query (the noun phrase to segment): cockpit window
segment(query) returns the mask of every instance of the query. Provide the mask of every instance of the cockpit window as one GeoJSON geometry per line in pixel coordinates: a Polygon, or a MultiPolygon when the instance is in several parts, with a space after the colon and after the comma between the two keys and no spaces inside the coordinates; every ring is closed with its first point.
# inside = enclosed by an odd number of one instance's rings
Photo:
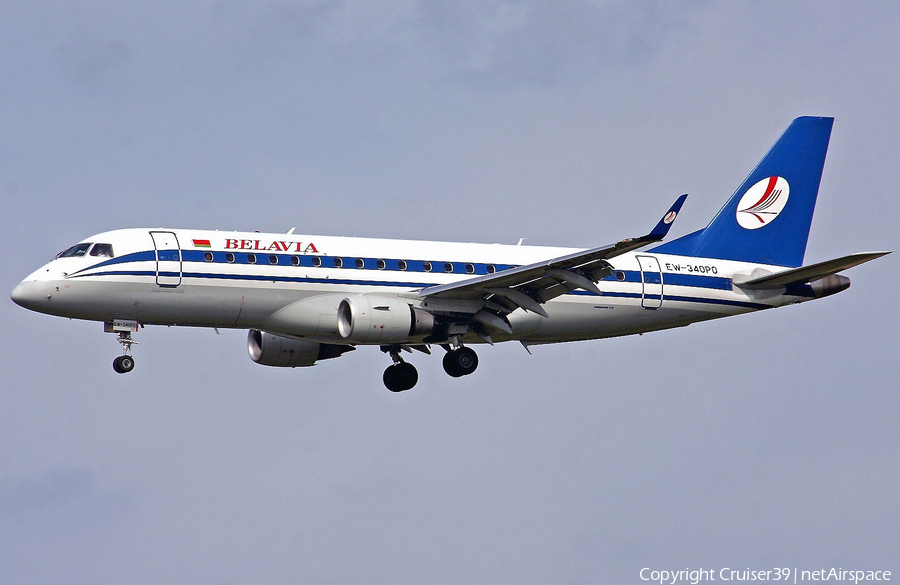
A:
{"type": "Polygon", "coordinates": [[[57,258],[82,257],[85,255],[92,244],[90,243],[80,243],[65,250],[57,255],[57,258]]]}
{"type": "Polygon", "coordinates": [[[107,257],[111,258],[114,257],[112,245],[107,243],[98,243],[93,246],[90,252],[90,256],[101,257],[107,257]]]}

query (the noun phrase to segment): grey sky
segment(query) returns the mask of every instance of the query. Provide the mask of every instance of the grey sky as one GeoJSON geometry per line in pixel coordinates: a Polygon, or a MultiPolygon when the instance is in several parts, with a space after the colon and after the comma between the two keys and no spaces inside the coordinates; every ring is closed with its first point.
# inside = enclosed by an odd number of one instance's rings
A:
{"type": "MultiPolygon", "coordinates": [[[[38,315],[1,302],[0,483],[0,583],[637,583],[640,568],[856,568],[900,571],[898,338],[896,257],[850,270],[851,290],[819,302],[636,337],[535,348],[531,357],[514,344],[481,349],[478,374],[459,380],[444,375],[437,356],[416,358],[421,383],[411,392],[393,396],[380,385],[386,356],[366,348],[311,369],[283,370],[255,365],[246,354],[244,332],[149,328],[137,335],[136,371],[120,377],[109,366],[119,347],[98,325],[38,315]]],[[[238,2],[4,2],[0,8],[0,214],[5,292],[59,250],[101,230],[141,226],[217,228],[367,236],[592,246],[644,233],[679,193],[691,193],[673,235],[703,227],[796,115],[834,115],[836,121],[807,254],[808,263],[857,251],[898,248],[897,5],[893,2],[744,2],[238,2]]]]}

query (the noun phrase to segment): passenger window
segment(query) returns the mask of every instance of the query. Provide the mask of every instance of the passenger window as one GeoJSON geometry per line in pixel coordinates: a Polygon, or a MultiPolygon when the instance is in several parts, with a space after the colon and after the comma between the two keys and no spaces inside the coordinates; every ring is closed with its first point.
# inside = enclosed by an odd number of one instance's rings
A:
{"type": "Polygon", "coordinates": [[[204,254],[204,258],[206,262],[213,262],[213,260],[214,258],[212,253],[210,252],[205,252],[204,254]]]}
{"type": "Polygon", "coordinates": [[[234,263],[235,261],[235,256],[234,254],[229,252],[230,253],[226,253],[226,261],[229,263],[234,263]]]}
{"type": "Polygon", "coordinates": [[[448,262],[444,264],[444,268],[445,272],[449,273],[453,272],[453,264],[448,262]]]}
{"type": "Polygon", "coordinates": [[[342,258],[334,258],[334,266],[338,268],[344,267],[343,266],[343,262],[342,258]]]}
{"type": "Polygon", "coordinates": [[[111,258],[114,257],[112,248],[111,244],[105,243],[98,243],[93,246],[90,252],[90,256],[101,257],[107,257],[111,258]]]}
{"type": "Polygon", "coordinates": [[[427,261],[423,262],[423,269],[427,272],[431,272],[432,270],[432,263],[427,261]]]}
{"type": "Polygon", "coordinates": [[[402,271],[408,270],[407,269],[407,262],[404,260],[399,260],[398,263],[398,268],[402,271]]]}
{"type": "Polygon", "coordinates": [[[71,247],[58,254],[56,258],[80,257],[84,257],[91,245],[91,243],[82,243],[71,247]]]}
{"type": "Polygon", "coordinates": [[[257,259],[256,255],[251,253],[247,255],[247,259],[249,264],[255,264],[257,260],[257,259]]]}
{"type": "Polygon", "coordinates": [[[382,270],[386,268],[386,263],[383,259],[379,259],[376,264],[378,269],[382,270]]]}
{"type": "Polygon", "coordinates": [[[365,268],[365,263],[363,259],[356,259],[355,264],[356,268],[361,269],[365,268]]]}
{"type": "Polygon", "coordinates": [[[489,264],[486,266],[486,270],[488,274],[492,274],[496,272],[496,267],[493,265],[489,264]]]}
{"type": "Polygon", "coordinates": [[[313,257],[312,263],[314,267],[320,267],[322,263],[321,257],[313,257]]]}
{"type": "Polygon", "coordinates": [[[475,272],[475,268],[473,264],[466,264],[465,268],[467,273],[469,274],[473,274],[475,272]]]}
{"type": "Polygon", "coordinates": [[[297,256],[291,256],[291,264],[294,266],[299,266],[300,264],[300,258],[297,256]]]}
{"type": "Polygon", "coordinates": [[[275,265],[278,264],[278,256],[276,255],[270,255],[269,258],[269,262],[271,265],[275,265]]]}

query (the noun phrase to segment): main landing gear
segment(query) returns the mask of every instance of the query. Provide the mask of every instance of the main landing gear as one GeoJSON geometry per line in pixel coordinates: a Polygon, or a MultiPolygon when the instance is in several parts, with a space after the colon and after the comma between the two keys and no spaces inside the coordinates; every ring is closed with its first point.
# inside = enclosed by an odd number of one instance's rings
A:
{"type": "MultiPolygon", "coordinates": [[[[413,388],[418,380],[418,374],[416,368],[411,364],[404,361],[400,355],[400,346],[392,346],[388,348],[383,346],[383,351],[389,352],[394,363],[384,371],[383,381],[388,390],[395,392],[401,392],[413,388]]],[[[474,372],[478,364],[477,354],[470,348],[461,346],[457,340],[455,350],[449,345],[444,346],[447,351],[443,359],[443,367],[446,373],[453,377],[460,377],[468,375],[474,372]]]]}
{"type": "Polygon", "coordinates": [[[408,390],[415,386],[418,380],[418,373],[416,369],[412,364],[405,362],[399,354],[399,347],[392,347],[389,352],[394,363],[385,370],[383,376],[383,381],[388,390],[395,392],[399,392],[408,390]]]}
{"type": "Polygon", "coordinates": [[[455,349],[448,350],[444,357],[442,362],[445,372],[452,377],[460,377],[473,373],[477,367],[478,363],[478,357],[474,350],[470,348],[461,346],[455,349]]]}

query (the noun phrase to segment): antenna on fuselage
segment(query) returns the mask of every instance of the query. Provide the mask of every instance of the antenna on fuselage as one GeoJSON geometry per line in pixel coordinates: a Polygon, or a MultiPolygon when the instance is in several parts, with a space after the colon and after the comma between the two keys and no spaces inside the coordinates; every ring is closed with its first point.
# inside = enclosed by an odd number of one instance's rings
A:
{"type": "Polygon", "coordinates": [[[297,227],[292,227],[287,233],[287,235],[289,235],[293,234],[296,228],[297,227]]]}

